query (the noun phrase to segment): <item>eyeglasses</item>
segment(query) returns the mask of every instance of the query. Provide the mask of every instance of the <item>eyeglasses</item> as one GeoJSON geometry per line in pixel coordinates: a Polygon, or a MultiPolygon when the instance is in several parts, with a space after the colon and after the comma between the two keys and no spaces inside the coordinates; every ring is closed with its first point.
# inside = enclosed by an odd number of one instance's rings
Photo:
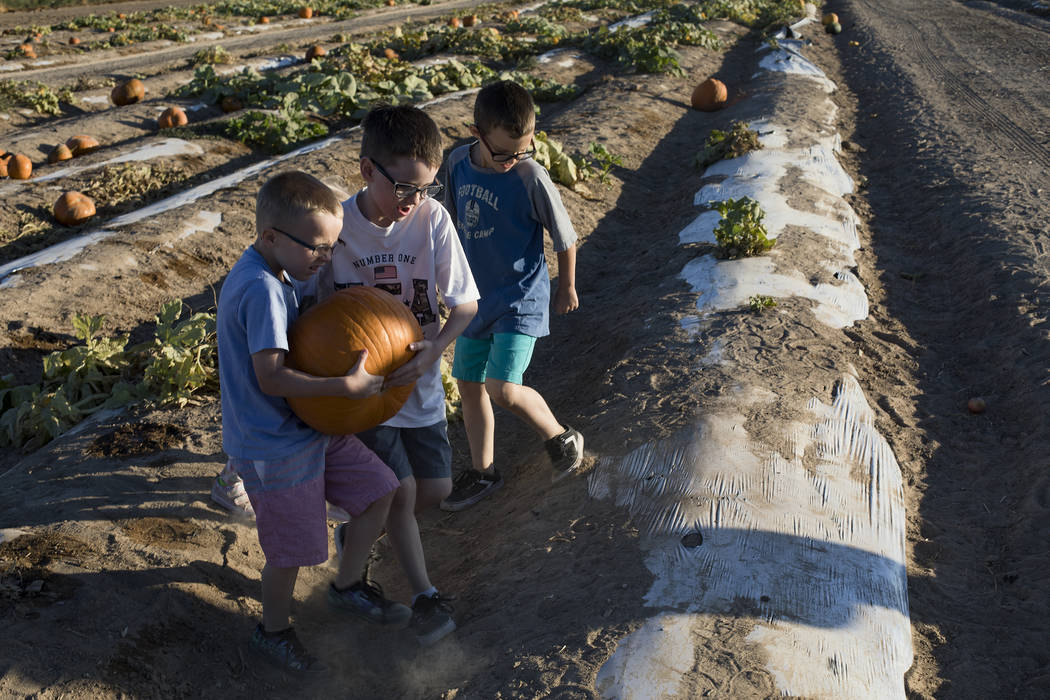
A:
{"type": "Polygon", "coordinates": [[[397,181],[385,170],[381,164],[373,159],[371,159],[372,162],[383,176],[387,178],[394,186],[394,192],[396,199],[403,200],[413,198],[418,192],[422,199],[437,197],[443,190],[443,184],[436,182],[430,185],[418,186],[408,183],[402,183],[397,181]]]}
{"type": "MultiPolygon", "coordinates": [[[[310,244],[291,234],[276,227],[270,226],[271,229],[287,237],[296,243],[311,251],[315,257],[329,257],[333,254],[334,246],[326,244],[316,245],[310,244]]],[[[341,239],[337,239],[337,244],[345,246],[345,242],[341,239]]]]}
{"type": "Polygon", "coordinates": [[[528,159],[534,156],[536,150],[534,143],[527,149],[523,151],[515,153],[495,152],[481,134],[479,129],[478,134],[479,139],[489,151],[493,161],[500,163],[504,163],[512,160],[519,161],[528,159]]]}

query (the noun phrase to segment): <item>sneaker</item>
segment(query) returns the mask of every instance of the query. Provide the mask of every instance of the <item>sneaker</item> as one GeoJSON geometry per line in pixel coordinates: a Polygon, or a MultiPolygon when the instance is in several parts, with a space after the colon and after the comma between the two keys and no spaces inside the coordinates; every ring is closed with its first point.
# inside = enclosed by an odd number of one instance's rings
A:
{"type": "Polygon", "coordinates": [[[582,463],[584,442],[582,434],[567,425],[565,432],[546,441],[545,445],[555,471],[554,481],[556,481],[574,472],[582,463]]]}
{"type": "Polygon", "coordinates": [[[491,471],[482,472],[472,469],[466,469],[459,473],[453,483],[452,493],[440,503],[440,509],[447,512],[454,512],[462,510],[476,503],[500,488],[503,484],[503,478],[494,467],[491,471]]]}
{"type": "Polygon", "coordinates": [[[332,606],[351,613],[360,618],[374,624],[398,627],[404,626],[412,616],[412,609],[402,604],[387,600],[378,584],[363,579],[340,592],[332,582],[328,591],[328,601],[332,606]]]}
{"type": "Polygon", "coordinates": [[[412,606],[412,615],[409,625],[421,646],[430,646],[456,629],[456,625],[451,616],[452,608],[450,602],[451,598],[446,598],[436,593],[431,596],[420,596],[412,606]]]}
{"type": "Polygon", "coordinates": [[[221,472],[214,478],[211,490],[211,499],[216,503],[237,516],[248,518],[254,518],[255,516],[253,508],[244,487],[243,481],[238,477],[234,477],[227,480],[221,472]]]}
{"type": "Polygon", "coordinates": [[[290,627],[278,633],[267,634],[260,622],[255,629],[250,640],[250,646],[257,654],[275,666],[289,672],[300,674],[309,674],[322,672],[326,670],[319,660],[307,652],[295,634],[294,629],[290,627]]]}

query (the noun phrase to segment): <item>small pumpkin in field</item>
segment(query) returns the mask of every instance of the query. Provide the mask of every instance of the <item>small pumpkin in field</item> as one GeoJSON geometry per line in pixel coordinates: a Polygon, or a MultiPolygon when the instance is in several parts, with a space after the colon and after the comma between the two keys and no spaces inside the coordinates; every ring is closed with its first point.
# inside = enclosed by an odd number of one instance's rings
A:
{"type": "Polygon", "coordinates": [[[388,47],[384,49],[384,57],[389,60],[394,60],[399,58],[399,54],[393,49],[388,47]]]}
{"type": "Polygon", "coordinates": [[[96,209],[94,201],[89,197],[77,191],[67,191],[60,196],[53,206],[53,212],[56,220],[60,223],[67,226],[75,226],[85,222],[95,215],[96,209]]]}
{"type": "MultiPolygon", "coordinates": [[[[366,286],[354,286],[338,291],[303,314],[290,329],[286,365],[312,375],[328,377],[345,375],[357,361],[361,350],[367,348],[368,355],[363,365],[371,375],[386,376],[412,358],[415,354],[407,349],[409,344],[423,339],[421,328],[412,314],[399,298],[383,290],[366,286]]],[[[326,434],[349,434],[368,429],[393,417],[408,398],[414,385],[389,388],[376,395],[361,399],[337,397],[290,397],[286,400],[298,417],[315,429],[326,434]]]]}
{"type": "Polygon", "coordinates": [[[71,151],[74,157],[78,157],[85,154],[92,152],[100,147],[99,142],[93,137],[85,135],[78,135],[67,140],[66,145],[71,151]]]}
{"type": "Polygon", "coordinates": [[[392,7],[396,5],[396,0],[386,0],[386,5],[392,7]]]}
{"type": "Polygon", "coordinates": [[[243,109],[243,102],[237,97],[228,95],[223,97],[220,102],[220,107],[223,112],[226,113],[234,112],[243,109]]]}
{"type": "Polygon", "coordinates": [[[144,98],[145,91],[145,87],[141,80],[133,78],[114,87],[111,92],[111,101],[117,106],[124,106],[136,103],[144,98]]]}
{"type": "Polygon", "coordinates": [[[836,13],[825,13],[822,17],[822,24],[826,26],[830,24],[839,22],[839,19],[836,13]]]}
{"type": "Polygon", "coordinates": [[[841,33],[842,29],[841,24],[837,22],[832,22],[825,25],[825,31],[830,34],[837,34],[841,33]]]}
{"type": "Polygon", "coordinates": [[[448,26],[455,28],[461,27],[461,21],[459,17],[453,17],[448,20],[448,26]]]}
{"type": "Polygon", "coordinates": [[[305,19],[309,19],[313,17],[313,9],[310,7],[301,7],[298,11],[298,17],[305,19]]]}
{"type": "Polygon", "coordinates": [[[32,44],[28,43],[23,43],[18,47],[21,54],[26,58],[33,59],[37,58],[37,54],[32,44]]]}
{"type": "Polygon", "coordinates": [[[265,16],[260,18],[259,22],[262,24],[269,24],[270,22],[270,18],[265,16]]]}
{"type": "Polygon", "coordinates": [[[65,144],[57,144],[49,153],[47,159],[49,163],[55,163],[71,159],[74,157],[71,149],[65,144]]]}
{"type": "Polygon", "coordinates": [[[32,174],[33,166],[32,162],[27,156],[20,154],[14,154],[7,163],[7,173],[10,178],[22,180],[29,179],[32,174]]]}
{"type": "Polygon", "coordinates": [[[727,89],[724,83],[714,78],[709,78],[697,85],[691,96],[691,104],[693,108],[702,111],[717,111],[725,106],[727,99],[727,89]]]}
{"type": "Polygon", "coordinates": [[[158,119],[158,127],[161,129],[168,129],[180,126],[185,126],[188,122],[188,118],[184,110],[179,107],[173,106],[164,110],[158,119]]]}
{"type": "Polygon", "coordinates": [[[471,14],[463,17],[461,21],[463,27],[471,27],[475,26],[478,22],[478,18],[476,14],[471,14]]]}
{"type": "Polygon", "coordinates": [[[325,56],[327,52],[322,46],[318,45],[314,45],[309,47],[305,55],[307,61],[312,61],[313,59],[325,56]]]}
{"type": "Polygon", "coordinates": [[[68,43],[71,45],[76,45],[80,44],[81,40],[77,37],[73,36],[74,37],[70,37],[68,43]]]}

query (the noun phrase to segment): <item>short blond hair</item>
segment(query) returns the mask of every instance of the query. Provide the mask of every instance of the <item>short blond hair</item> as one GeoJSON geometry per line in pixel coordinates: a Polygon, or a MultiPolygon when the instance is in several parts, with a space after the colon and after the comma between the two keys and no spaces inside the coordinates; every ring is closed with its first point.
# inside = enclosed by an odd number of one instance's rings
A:
{"type": "Polygon", "coordinates": [[[289,228],[298,220],[305,216],[319,212],[327,213],[342,219],[342,208],[340,200],[331,188],[314,176],[301,171],[287,171],[274,176],[267,181],[259,190],[256,201],[256,228],[258,234],[270,227],[289,228]]]}

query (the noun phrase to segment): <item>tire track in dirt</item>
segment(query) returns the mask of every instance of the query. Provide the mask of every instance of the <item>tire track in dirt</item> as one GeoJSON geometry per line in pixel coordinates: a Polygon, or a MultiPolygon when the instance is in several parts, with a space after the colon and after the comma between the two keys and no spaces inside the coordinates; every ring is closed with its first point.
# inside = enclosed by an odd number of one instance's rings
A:
{"type": "MultiPolygon", "coordinates": [[[[904,8],[899,11],[886,7],[885,3],[874,3],[867,0],[861,0],[870,10],[884,13],[888,17],[901,18],[891,23],[901,37],[901,42],[909,47],[909,51],[920,66],[930,74],[935,82],[941,85],[971,108],[982,122],[992,127],[1008,138],[1018,149],[1047,168],[1050,168],[1050,148],[1033,138],[1027,129],[1017,124],[1001,110],[982,97],[969,86],[966,81],[931,49],[933,41],[927,37],[935,32],[940,47],[950,47],[953,52],[952,63],[958,65],[965,64],[973,73],[977,72],[972,62],[961,52],[956,49],[955,42],[949,41],[948,29],[925,21],[922,12],[916,12],[911,8],[904,8]]],[[[1012,25],[1015,19],[1000,17],[1012,25]]],[[[1018,105],[1015,100],[1011,106],[1018,105]]]]}

